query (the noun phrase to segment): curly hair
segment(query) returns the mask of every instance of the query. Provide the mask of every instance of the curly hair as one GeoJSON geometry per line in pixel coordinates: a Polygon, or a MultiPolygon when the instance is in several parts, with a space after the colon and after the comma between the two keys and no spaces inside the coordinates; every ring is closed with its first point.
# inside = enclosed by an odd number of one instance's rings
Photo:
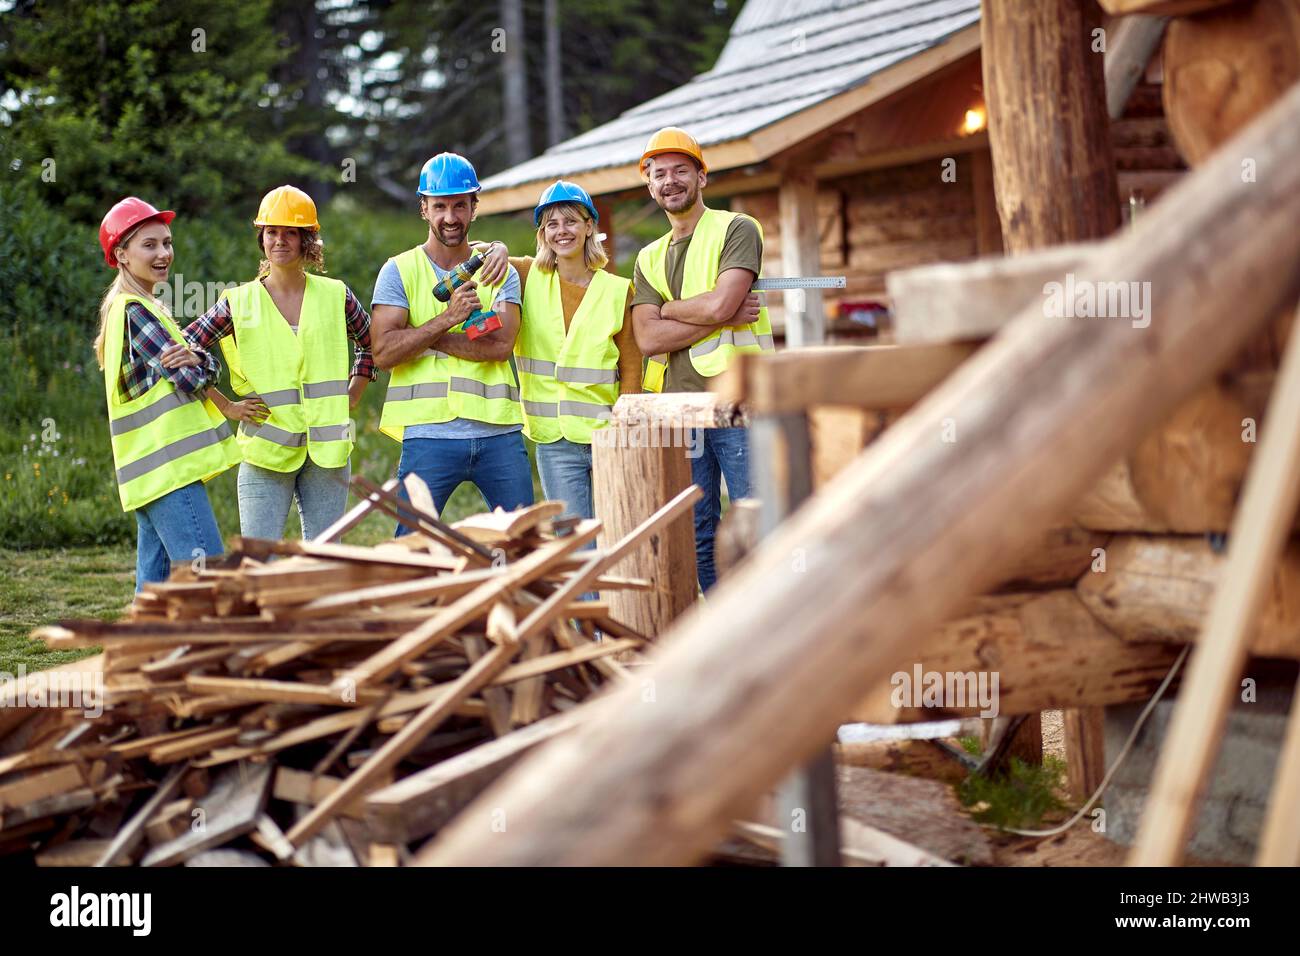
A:
{"type": "MultiPolygon", "coordinates": [[[[301,250],[304,268],[322,273],[326,272],[324,260],[323,245],[319,229],[312,229],[297,227],[301,243],[301,250]]],[[[262,257],[258,267],[258,277],[269,274],[271,263],[266,259],[263,242],[265,226],[257,226],[256,235],[259,253],[262,257]]]]}

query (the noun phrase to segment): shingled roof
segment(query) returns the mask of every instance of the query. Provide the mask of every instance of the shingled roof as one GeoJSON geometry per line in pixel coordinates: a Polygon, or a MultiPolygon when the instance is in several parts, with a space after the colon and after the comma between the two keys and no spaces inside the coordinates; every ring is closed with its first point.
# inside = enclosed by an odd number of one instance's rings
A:
{"type": "MultiPolygon", "coordinates": [[[[619,171],[601,176],[592,192],[607,192],[638,185],[636,163],[651,132],[671,124],[687,128],[706,147],[736,143],[871,83],[899,65],[942,46],[960,34],[966,41],[954,56],[978,45],[979,0],[749,0],[733,25],[730,36],[714,67],[677,89],[635,107],[614,120],[548,149],[544,154],[490,177],[484,183],[485,211],[503,211],[531,204],[532,186],[602,170],[619,171]]],[[[769,140],[765,143],[708,155],[713,170],[759,161],[791,143],[769,140]]]]}

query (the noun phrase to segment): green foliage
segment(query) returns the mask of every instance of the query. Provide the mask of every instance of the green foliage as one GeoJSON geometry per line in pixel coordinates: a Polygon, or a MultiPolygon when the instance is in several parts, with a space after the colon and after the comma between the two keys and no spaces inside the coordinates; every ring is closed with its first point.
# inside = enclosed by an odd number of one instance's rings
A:
{"type": "Polygon", "coordinates": [[[286,150],[281,98],[268,90],[269,74],[286,56],[270,26],[270,0],[194,0],[185,5],[183,17],[161,0],[106,0],[93,4],[42,2],[11,16],[2,58],[5,86],[19,92],[20,105],[9,113],[11,149],[21,171],[47,187],[49,199],[79,221],[97,222],[112,203],[126,195],[140,195],[157,205],[198,213],[223,210],[234,196],[257,197],[271,184],[316,173],[318,166],[286,150]]]}
{"type": "Polygon", "coordinates": [[[1057,794],[1062,784],[1067,765],[1058,758],[1048,755],[1041,766],[1028,764],[1012,756],[1007,775],[991,778],[973,774],[957,785],[956,792],[963,804],[971,809],[974,820],[1002,828],[1034,828],[1047,814],[1060,812],[1067,809],[1057,794]]]}

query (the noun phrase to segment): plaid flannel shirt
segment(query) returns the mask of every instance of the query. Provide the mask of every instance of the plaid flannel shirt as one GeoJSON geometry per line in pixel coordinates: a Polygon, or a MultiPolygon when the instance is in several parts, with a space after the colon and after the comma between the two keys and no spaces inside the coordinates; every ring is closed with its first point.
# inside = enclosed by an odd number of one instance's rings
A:
{"type": "MultiPolygon", "coordinates": [[[[370,317],[349,287],[346,291],[345,306],[345,321],[349,338],[354,344],[354,360],[349,377],[363,377],[371,381],[375,379],[377,371],[370,349],[370,317]]],[[[198,349],[211,349],[221,338],[234,333],[234,324],[228,300],[223,297],[217,304],[183,330],[186,340],[198,349]]]]}
{"type": "Polygon", "coordinates": [[[126,308],[128,349],[123,361],[119,382],[123,392],[128,399],[134,399],[144,394],[164,376],[179,391],[187,393],[197,392],[216,382],[220,374],[220,363],[214,354],[203,349],[191,348],[202,362],[198,367],[164,368],[160,360],[163,351],[175,343],[170,334],[140,302],[129,302],[126,308]]]}

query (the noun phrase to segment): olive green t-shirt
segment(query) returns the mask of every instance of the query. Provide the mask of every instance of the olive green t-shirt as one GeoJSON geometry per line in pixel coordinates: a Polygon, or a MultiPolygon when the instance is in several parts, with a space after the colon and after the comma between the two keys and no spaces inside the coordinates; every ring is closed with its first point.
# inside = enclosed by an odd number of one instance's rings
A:
{"type": "MultiPolygon", "coordinates": [[[[757,224],[747,216],[737,216],[728,227],[719,261],[719,274],[729,269],[740,268],[750,271],[757,277],[761,270],[763,242],[757,224]]],[[[688,347],[670,353],[662,392],[692,392],[709,390],[707,379],[696,371],[691,362],[688,347]]],[[[694,234],[670,242],[665,258],[665,270],[669,288],[675,298],[680,298],[687,250],[694,234]]],[[[662,307],[664,299],[642,274],[638,263],[634,275],[634,291],[631,305],[647,304],[662,307]]],[[[703,329],[700,338],[712,333],[713,329],[703,329]]]]}

